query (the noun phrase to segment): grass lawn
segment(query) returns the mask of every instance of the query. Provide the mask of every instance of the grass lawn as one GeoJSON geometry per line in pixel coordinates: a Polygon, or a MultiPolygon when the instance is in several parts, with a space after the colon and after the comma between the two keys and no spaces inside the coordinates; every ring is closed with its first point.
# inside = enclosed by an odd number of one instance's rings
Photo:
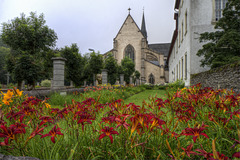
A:
{"type": "Polygon", "coordinates": [[[167,98],[166,93],[166,91],[164,90],[146,90],[138,94],[134,95],[130,97],[125,100],[124,101],[125,104],[133,103],[137,105],[140,105],[141,106],[144,99],[147,103],[150,102],[149,97],[156,96],[156,94],[158,98],[162,98],[164,100],[167,98]]]}

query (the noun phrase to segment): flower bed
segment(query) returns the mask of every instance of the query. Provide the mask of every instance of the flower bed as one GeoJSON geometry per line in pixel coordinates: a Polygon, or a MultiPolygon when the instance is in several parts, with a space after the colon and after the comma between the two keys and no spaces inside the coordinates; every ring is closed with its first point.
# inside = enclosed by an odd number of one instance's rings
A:
{"type": "Polygon", "coordinates": [[[240,96],[225,90],[214,90],[210,88],[201,89],[199,84],[188,89],[184,88],[171,95],[169,94],[168,99],[164,101],[161,98],[151,97],[151,103],[144,102],[142,106],[138,106],[132,103],[126,105],[121,99],[106,103],[100,103],[98,99],[88,98],[81,102],[73,100],[71,104],[66,104],[65,108],[52,108],[47,102],[47,100],[40,100],[34,97],[24,97],[20,91],[16,90],[10,90],[2,96],[0,103],[0,153],[16,156],[25,156],[36,157],[42,159],[205,159],[227,159],[240,157],[240,96]]]}

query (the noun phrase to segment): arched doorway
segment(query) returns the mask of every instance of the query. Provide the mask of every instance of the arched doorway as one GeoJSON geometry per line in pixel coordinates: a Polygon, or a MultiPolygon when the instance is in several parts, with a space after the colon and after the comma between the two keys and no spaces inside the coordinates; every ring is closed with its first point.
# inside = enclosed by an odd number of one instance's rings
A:
{"type": "Polygon", "coordinates": [[[155,83],[155,79],[153,74],[151,73],[149,76],[148,80],[150,84],[154,84],[155,83]]]}

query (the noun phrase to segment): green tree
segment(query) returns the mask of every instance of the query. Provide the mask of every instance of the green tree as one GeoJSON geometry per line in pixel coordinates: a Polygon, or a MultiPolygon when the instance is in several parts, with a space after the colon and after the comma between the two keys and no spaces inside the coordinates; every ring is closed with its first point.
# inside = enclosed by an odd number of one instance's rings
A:
{"type": "MultiPolygon", "coordinates": [[[[45,15],[41,14],[37,17],[36,13],[31,12],[29,17],[27,17],[23,14],[21,14],[20,18],[18,17],[12,20],[8,23],[2,23],[2,33],[1,37],[3,42],[13,50],[7,61],[8,67],[8,71],[15,74],[18,72],[14,69],[24,70],[10,65],[18,64],[19,67],[23,67],[25,65],[19,65],[20,62],[24,63],[28,63],[26,56],[31,57],[33,63],[38,66],[42,65],[44,61],[43,55],[56,44],[57,37],[56,33],[46,25],[45,26],[46,21],[44,20],[44,16],[45,15]],[[26,62],[23,61],[26,60],[26,62]]],[[[31,84],[33,85],[36,78],[31,75],[34,70],[34,75],[38,75],[42,72],[41,68],[37,70],[34,68],[25,68],[26,73],[28,78],[27,83],[31,84]],[[32,80],[28,79],[32,76],[32,80]]],[[[18,75],[15,75],[15,78],[22,78],[18,75]]],[[[20,80],[24,79],[16,79],[20,84],[20,80]]],[[[34,65],[30,65],[29,67],[34,67],[34,65]]],[[[25,77],[27,76],[22,76],[25,77]]]]}
{"type": "Polygon", "coordinates": [[[126,82],[128,85],[130,81],[130,76],[132,76],[135,70],[135,65],[133,61],[131,61],[133,60],[127,57],[126,56],[123,60],[122,58],[121,65],[123,71],[125,83],[126,82]]]}
{"type": "Polygon", "coordinates": [[[89,74],[95,75],[95,80],[96,78],[96,74],[100,74],[102,69],[103,69],[103,59],[102,55],[98,52],[99,53],[95,53],[94,50],[91,54],[90,52],[90,57],[89,62],[90,72],[89,74]]]}
{"type": "Polygon", "coordinates": [[[107,58],[105,60],[104,69],[107,69],[108,73],[108,82],[112,85],[114,85],[118,76],[118,66],[117,62],[113,56],[113,54],[112,53],[108,53],[107,56],[107,58]]]}
{"type": "Polygon", "coordinates": [[[6,84],[7,79],[6,75],[7,73],[7,71],[6,64],[7,66],[6,61],[7,57],[10,53],[10,49],[5,47],[0,47],[0,84],[6,84]]]}
{"type": "Polygon", "coordinates": [[[79,49],[77,45],[78,44],[73,44],[69,47],[66,46],[65,48],[61,49],[61,53],[62,57],[66,58],[67,59],[66,64],[66,78],[69,80],[73,81],[75,85],[80,86],[82,83],[82,73],[84,66],[83,59],[80,53],[79,54],[79,49]]]}
{"type": "Polygon", "coordinates": [[[23,55],[17,62],[14,71],[15,79],[17,80],[18,84],[18,88],[20,88],[21,83],[24,79],[25,80],[29,83],[27,84],[31,84],[34,89],[35,85],[35,81],[38,80],[39,76],[38,71],[39,71],[41,67],[36,63],[35,62],[33,56],[25,55],[23,55]]]}
{"type": "Polygon", "coordinates": [[[134,73],[134,83],[137,81],[135,80],[140,78],[140,72],[136,70],[134,73]]]}
{"type": "Polygon", "coordinates": [[[223,17],[217,22],[216,23],[215,27],[216,31],[211,33],[207,32],[201,34],[200,37],[200,42],[209,42],[205,44],[204,44],[202,49],[200,49],[196,55],[205,57],[201,60],[201,66],[210,66],[211,68],[215,68],[223,65],[232,63],[235,61],[239,61],[240,59],[240,5],[240,1],[238,0],[228,0],[228,2],[226,5],[225,9],[223,11],[223,17]]]}

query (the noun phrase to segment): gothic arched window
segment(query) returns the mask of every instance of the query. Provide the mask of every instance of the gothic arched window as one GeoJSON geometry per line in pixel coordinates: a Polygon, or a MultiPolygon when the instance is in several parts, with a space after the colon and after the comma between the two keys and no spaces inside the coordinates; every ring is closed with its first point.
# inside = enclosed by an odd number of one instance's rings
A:
{"type": "Polygon", "coordinates": [[[154,84],[155,83],[155,79],[153,74],[151,73],[149,76],[149,82],[150,84],[154,84]]]}
{"type": "Polygon", "coordinates": [[[129,44],[125,49],[125,57],[128,57],[133,60],[133,63],[135,58],[134,54],[134,50],[133,46],[129,44]]]}

